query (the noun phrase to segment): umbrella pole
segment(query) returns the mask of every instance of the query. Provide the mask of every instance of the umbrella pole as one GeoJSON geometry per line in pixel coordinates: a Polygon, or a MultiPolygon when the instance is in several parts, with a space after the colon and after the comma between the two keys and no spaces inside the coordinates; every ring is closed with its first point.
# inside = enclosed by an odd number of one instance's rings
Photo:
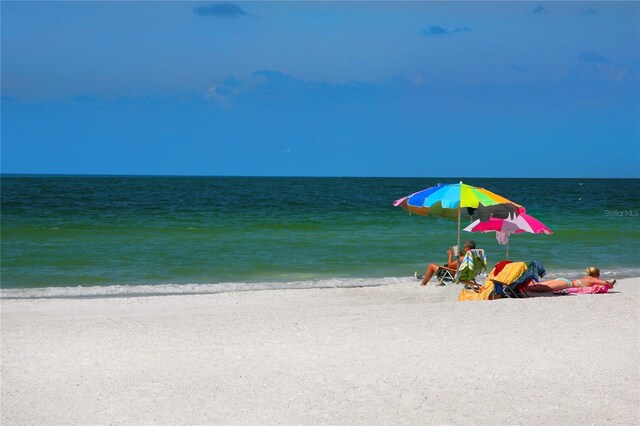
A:
{"type": "Polygon", "coordinates": [[[459,195],[460,200],[458,202],[457,218],[458,224],[457,237],[457,241],[458,253],[460,253],[460,242],[461,222],[461,212],[462,192],[462,186],[463,182],[461,180],[460,182],[460,197],[459,195]]]}
{"type": "Polygon", "coordinates": [[[459,204],[458,206],[458,223],[457,238],[457,242],[458,252],[460,252],[460,241],[461,223],[461,209],[459,204]]]}
{"type": "Polygon", "coordinates": [[[506,260],[509,260],[509,240],[507,240],[506,255],[506,260]]]}

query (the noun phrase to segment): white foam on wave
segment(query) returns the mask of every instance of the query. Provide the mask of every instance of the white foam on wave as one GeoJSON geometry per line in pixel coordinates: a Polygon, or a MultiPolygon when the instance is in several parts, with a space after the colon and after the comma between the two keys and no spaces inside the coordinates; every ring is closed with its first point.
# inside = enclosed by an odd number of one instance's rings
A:
{"type": "Polygon", "coordinates": [[[248,291],[286,289],[335,288],[362,287],[370,287],[395,284],[399,283],[414,282],[416,278],[410,277],[388,277],[384,278],[341,278],[285,282],[270,282],[256,283],[236,282],[209,284],[169,284],[147,285],[127,285],[60,287],[54,287],[23,289],[1,289],[0,297],[7,299],[63,298],[127,297],[138,297],[171,295],[210,294],[238,291],[248,291]]]}
{"type": "MultiPolygon", "coordinates": [[[[614,279],[631,278],[640,277],[640,270],[635,268],[622,268],[624,269],[608,270],[601,270],[601,278],[606,279],[614,279]]],[[[585,269],[570,269],[562,270],[554,269],[550,271],[548,270],[544,278],[545,279],[550,279],[562,277],[563,278],[572,278],[570,279],[578,278],[586,274],[585,269]]]]}
{"type": "MultiPolygon", "coordinates": [[[[371,287],[411,282],[416,283],[415,277],[385,277],[383,278],[345,278],[315,279],[280,282],[265,282],[257,283],[237,282],[202,284],[178,284],[132,285],[87,286],[65,287],[53,287],[22,289],[0,289],[0,297],[8,299],[66,298],[134,297],[201,294],[213,294],[227,292],[290,289],[371,287]]],[[[603,271],[602,278],[607,279],[616,279],[640,277],[640,269],[630,268],[611,271],[603,271]]],[[[548,272],[543,279],[566,278],[574,278],[584,275],[585,271],[573,269],[561,270],[554,269],[548,272]]],[[[482,273],[478,278],[478,283],[483,283],[488,273],[482,273]]]]}

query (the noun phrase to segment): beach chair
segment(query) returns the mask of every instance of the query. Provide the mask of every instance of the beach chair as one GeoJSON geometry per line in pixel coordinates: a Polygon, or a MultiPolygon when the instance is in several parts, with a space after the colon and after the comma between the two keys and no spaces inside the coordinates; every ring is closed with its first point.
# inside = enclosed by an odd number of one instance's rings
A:
{"type": "Polygon", "coordinates": [[[481,286],[476,282],[476,278],[480,273],[480,272],[488,268],[488,261],[484,249],[474,249],[467,251],[461,262],[456,275],[455,281],[465,284],[465,288],[478,288],[481,286]]]}
{"type": "Polygon", "coordinates": [[[435,275],[439,285],[444,285],[449,284],[455,281],[456,273],[457,275],[457,270],[452,268],[441,266],[437,271],[435,275]]]}
{"type": "Polygon", "coordinates": [[[469,286],[478,286],[475,280],[477,276],[482,270],[486,270],[488,265],[486,256],[483,249],[472,249],[467,252],[461,261],[458,269],[454,269],[446,267],[440,267],[435,275],[440,285],[444,285],[448,283],[459,282],[469,286]]]}
{"type": "Polygon", "coordinates": [[[514,264],[507,264],[497,277],[490,278],[495,286],[501,287],[505,296],[511,298],[516,298],[529,297],[524,288],[532,281],[539,281],[547,274],[540,260],[530,262],[526,267],[524,262],[514,262],[517,266],[511,266],[514,264]],[[508,276],[504,277],[503,273],[506,268],[508,276]],[[515,272],[520,272],[514,279],[515,272]]]}
{"type": "Polygon", "coordinates": [[[504,292],[504,284],[512,282],[520,276],[526,269],[526,264],[522,262],[501,261],[491,271],[485,281],[484,285],[477,288],[471,287],[467,287],[459,293],[458,301],[467,301],[490,300],[498,299],[504,297],[508,297],[504,292]]]}
{"type": "MultiPolygon", "coordinates": [[[[475,285],[475,279],[482,269],[486,270],[487,266],[487,259],[483,249],[472,249],[466,253],[462,260],[458,269],[450,268],[441,265],[434,275],[438,282],[441,286],[455,282],[461,282],[467,285],[475,285]]],[[[417,279],[422,279],[422,276],[417,274],[417,271],[414,275],[417,279]]]]}
{"type": "Polygon", "coordinates": [[[459,293],[458,301],[492,300],[505,297],[503,282],[511,282],[521,275],[524,270],[526,270],[526,266],[524,262],[519,262],[501,261],[491,271],[485,281],[484,285],[479,287],[471,286],[467,286],[459,293]]]}
{"type": "Polygon", "coordinates": [[[545,270],[540,260],[530,262],[528,266],[525,262],[513,262],[505,261],[501,262],[493,268],[486,280],[484,285],[477,288],[467,287],[460,292],[458,299],[460,301],[491,300],[502,298],[518,298],[527,297],[527,293],[524,289],[528,283],[533,280],[537,281],[545,275],[545,270]]]}

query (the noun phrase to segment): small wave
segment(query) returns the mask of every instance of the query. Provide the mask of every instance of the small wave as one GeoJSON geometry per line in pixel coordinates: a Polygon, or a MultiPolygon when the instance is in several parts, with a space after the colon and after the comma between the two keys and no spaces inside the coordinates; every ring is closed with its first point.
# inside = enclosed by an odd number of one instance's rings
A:
{"type": "MultiPolygon", "coordinates": [[[[176,295],[215,294],[220,293],[242,291],[256,291],[290,289],[337,288],[364,287],[373,287],[405,283],[416,283],[415,278],[411,277],[385,277],[383,278],[339,278],[258,283],[238,282],[199,284],[116,285],[100,286],[53,287],[21,289],[0,289],[0,297],[4,299],[72,298],[140,297],[176,295]]],[[[619,279],[640,277],[640,270],[635,268],[612,271],[603,271],[602,278],[607,279],[619,279]]],[[[563,270],[554,270],[546,274],[544,280],[562,277],[578,277],[584,275],[584,270],[569,269],[563,270]]],[[[483,272],[478,278],[478,283],[483,283],[488,274],[483,272]]]]}
{"type": "MultiPolygon", "coordinates": [[[[640,270],[636,268],[620,268],[622,269],[610,270],[603,270],[601,274],[601,278],[606,279],[611,279],[616,278],[616,279],[640,277],[640,270]]],[[[551,279],[561,277],[566,277],[568,278],[584,276],[585,274],[585,269],[569,269],[563,270],[553,269],[552,271],[548,271],[544,278],[545,279],[551,279]]]]}
{"type": "Polygon", "coordinates": [[[255,283],[235,282],[211,284],[169,284],[147,285],[127,285],[60,287],[53,287],[22,289],[1,289],[0,294],[3,299],[69,298],[135,297],[178,295],[211,294],[239,291],[274,290],[281,289],[341,288],[358,287],[373,287],[414,281],[413,277],[389,277],[385,278],[346,278],[285,282],[273,282],[255,283]]]}

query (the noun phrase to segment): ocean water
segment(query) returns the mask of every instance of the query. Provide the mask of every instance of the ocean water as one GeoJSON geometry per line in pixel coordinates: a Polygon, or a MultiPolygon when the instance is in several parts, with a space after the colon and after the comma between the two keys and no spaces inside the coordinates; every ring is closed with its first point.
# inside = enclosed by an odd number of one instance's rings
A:
{"type": "MultiPolygon", "coordinates": [[[[1,176],[1,285],[3,297],[72,297],[133,294],[207,293],[251,289],[325,287],[386,284],[406,280],[416,271],[423,271],[429,262],[444,262],[447,248],[456,243],[457,223],[441,218],[411,216],[392,204],[395,199],[439,183],[454,183],[460,181],[485,188],[519,203],[555,232],[551,235],[512,234],[509,248],[511,260],[542,260],[550,277],[577,274],[590,265],[598,266],[607,277],[640,276],[640,179],[318,178],[218,177],[1,176]]],[[[462,233],[461,240],[473,239],[487,251],[491,265],[505,258],[505,247],[498,244],[493,233],[481,234],[462,233]]]]}

